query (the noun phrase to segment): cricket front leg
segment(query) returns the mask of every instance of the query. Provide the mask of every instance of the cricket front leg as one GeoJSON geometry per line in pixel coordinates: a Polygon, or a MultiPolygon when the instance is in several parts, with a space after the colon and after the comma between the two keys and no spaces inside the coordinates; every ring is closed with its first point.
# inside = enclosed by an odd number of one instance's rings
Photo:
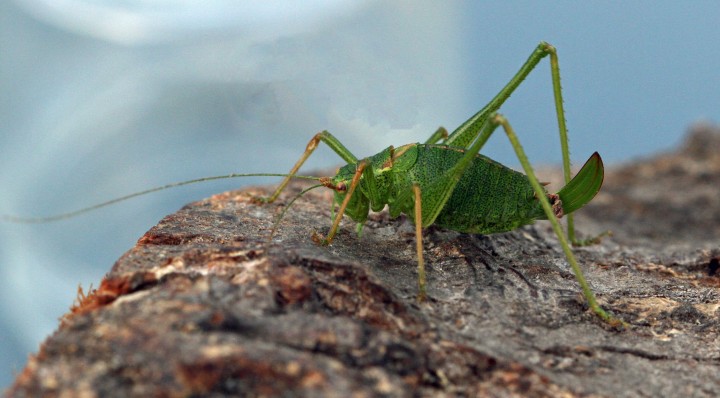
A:
{"type": "Polygon", "coordinates": [[[366,161],[362,160],[358,164],[357,168],[349,187],[343,186],[336,186],[331,188],[341,191],[346,191],[345,197],[335,217],[331,228],[328,233],[327,237],[323,237],[319,234],[313,234],[313,240],[322,245],[329,245],[336,234],[343,216],[350,200],[356,189],[362,175],[368,165],[366,161]]]}
{"type": "Polygon", "coordinates": [[[318,133],[309,141],[303,154],[293,167],[285,178],[271,196],[266,198],[258,198],[259,201],[266,203],[270,203],[274,202],[300,168],[318,146],[320,142],[324,142],[347,163],[356,163],[357,159],[341,142],[327,131],[323,131],[318,133]]]}

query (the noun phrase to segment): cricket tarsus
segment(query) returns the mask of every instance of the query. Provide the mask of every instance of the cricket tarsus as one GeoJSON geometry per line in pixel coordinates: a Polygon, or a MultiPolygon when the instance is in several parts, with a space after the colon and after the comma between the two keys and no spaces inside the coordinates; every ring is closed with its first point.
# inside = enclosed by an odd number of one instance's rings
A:
{"type": "Polygon", "coordinates": [[[577,239],[571,243],[572,245],[578,247],[590,246],[595,245],[601,243],[604,237],[609,237],[613,235],[612,231],[608,230],[598,234],[585,239],[577,239]]]}

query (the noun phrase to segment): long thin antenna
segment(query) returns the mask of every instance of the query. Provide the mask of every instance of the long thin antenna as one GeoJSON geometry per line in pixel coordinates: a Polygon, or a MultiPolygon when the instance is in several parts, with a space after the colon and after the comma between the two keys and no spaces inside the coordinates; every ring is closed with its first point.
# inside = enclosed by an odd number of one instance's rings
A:
{"type": "Polygon", "coordinates": [[[299,193],[285,206],[276,219],[273,225],[273,227],[268,238],[268,243],[271,242],[272,238],[275,234],[279,226],[280,222],[286,213],[296,200],[303,196],[306,193],[313,189],[326,186],[323,184],[318,184],[307,188],[303,190],[299,193]]]}
{"type": "MultiPolygon", "coordinates": [[[[265,173],[256,173],[242,174],[234,173],[226,175],[206,177],[179,182],[169,184],[145,190],[120,197],[94,205],[70,212],[44,217],[24,217],[9,215],[1,215],[0,220],[6,222],[28,224],[34,224],[45,223],[67,219],[104,207],[133,198],[155,192],[190,184],[215,180],[245,177],[287,177],[289,174],[265,173]]],[[[291,177],[302,179],[313,180],[317,181],[321,177],[294,175],[291,177]]]]}

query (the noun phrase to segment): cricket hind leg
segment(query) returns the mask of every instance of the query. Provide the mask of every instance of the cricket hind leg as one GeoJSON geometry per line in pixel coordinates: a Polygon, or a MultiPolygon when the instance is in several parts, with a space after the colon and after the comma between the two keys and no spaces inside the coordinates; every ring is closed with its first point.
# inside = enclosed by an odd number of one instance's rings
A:
{"type": "MultiPolygon", "coordinates": [[[[464,147],[468,148],[473,141],[479,140],[481,149],[492,133],[492,130],[485,130],[485,133],[480,134],[480,130],[491,115],[500,109],[502,105],[533,70],[542,59],[549,56],[551,76],[563,162],[563,171],[566,185],[571,179],[568,138],[563,103],[558,56],[556,48],[548,43],[541,41],[519,70],[500,92],[484,107],[455,130],[444,143],[451,146],[464,147]]],[[[567,228],[569,240],[575,245],[591,244],[597,242],[605,233],[591,239],[580,241],[575,238],[574,218],[572,214],[567,214],[567,228]]]]}
{"type": "Polygon", "coordinates": [[[499,114],[492,114],[489,121],[495,126],[502,126],[535,192],[560,243],[585,297],[590,308],[603,320],[614,326],[628,326],[625,322],[611,316],[597,303],[594,293],[587,282],[569,245],[569,238],[565,235],[557,218],[554,214],[550,203],[530,164],[530,163],[514,131],[505,117],[499,114]]]}

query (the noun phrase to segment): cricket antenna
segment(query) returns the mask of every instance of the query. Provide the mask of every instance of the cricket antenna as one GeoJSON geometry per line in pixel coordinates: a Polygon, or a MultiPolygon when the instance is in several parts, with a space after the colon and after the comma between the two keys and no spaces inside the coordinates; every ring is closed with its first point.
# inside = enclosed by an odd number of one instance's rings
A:
{"type": "Polygon", "coordinates": [[[303,190],[294,197],[284,208],[280,213],[273,224],[271,231],[268,237],[267,244],[271,243],[273,237],[277,231],[280,223],[285,214],[293,204],[297,200],[310,191],[317,188],[325,186],[324,184],[318,184],[307,188],[303,190]]]}
{"type": "Polygon", "coordinates": [[[80,215],[89,212],[137,197],[164,190],[196,183],[216,180],[246,177],[288,177],[319,181],[320,177],[271,173],[250,173],[242,174],[234,173],[226,175],[206,177],[183,181],[169,184],[137,192],[120,197],[77,210],[65,213],[44,217],[23,217],[11,215],[0,215],[0,221],[5,222],[24,224],[34,224],[47,223],[72,218],[80,215]]]}

